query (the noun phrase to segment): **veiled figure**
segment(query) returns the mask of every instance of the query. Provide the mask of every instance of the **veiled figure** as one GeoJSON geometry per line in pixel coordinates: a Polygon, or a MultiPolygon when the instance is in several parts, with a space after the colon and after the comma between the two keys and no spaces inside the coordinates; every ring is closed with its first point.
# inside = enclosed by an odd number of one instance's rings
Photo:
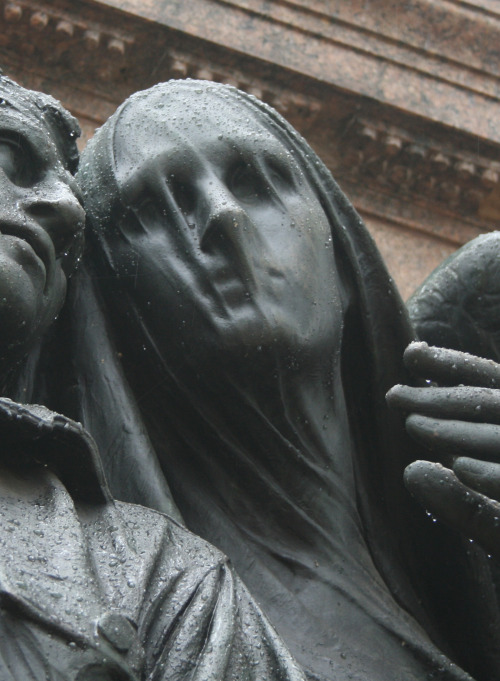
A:
{"type": "Polygon", "coordinates": [[[110,496],[95,443],[81,425],[40,405],[21,404],[5,397],[6,393],[25,402],[30,399],[34,366],[42,384],[61,372],[59,348],[48,353],[49,366],[40,347],[64,301],[67,280],[77,263],[83,242],[84,213],[74,176],[79,161],[76,140],[80,131],[76,120],[52,97],[25,89],[0,75],[0,344],[0,681],[209,681],[274,680],[304,681],[304,676],[222,553],[163,514],[147,508],[116,501],[110,496]]]}
{"type": "Polygon", "coordinates": [[[62,396],[57,406],[82,422],[97,440],[114,496],[176,514],[172,499],[189,529],[223,549],[310,679],[352,679],[358,681],[461,679],[499,678],[498,609],[488,561],[480,549],[427,519],[403,488],[403,468],[419,456],[419,449],[407,436],[401,417],[387,408],[384,395],[393,384],[410,382],[401,357],[413,335],[401,300],[366,229],[315,153],[275,111],[253,98],[230,87],[193,81],[174,81],[130,97],[95,136],[83,155],[80,174],[90,229],[86,266],[73,289],[64,324],[74,341],[68,347],[74,380],[65,392],[59,383],[46,389],[62,396]]]}

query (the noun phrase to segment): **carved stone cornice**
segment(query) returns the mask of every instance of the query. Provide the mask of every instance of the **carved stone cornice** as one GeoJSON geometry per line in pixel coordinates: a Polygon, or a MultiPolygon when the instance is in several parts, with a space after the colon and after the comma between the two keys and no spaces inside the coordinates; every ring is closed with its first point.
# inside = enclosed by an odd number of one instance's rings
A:
{"type": "Polygon", "coordinates": [[[229,51],[279,67],[329,87],[369,98],[382,104],[500,143],[500,129],[496,121],[500,95],[500,8],[495,0],[414,0],[405,3],[395,0],[299,0],[186,0],[171,2],[152,0],[101,0],[101,4],[135,14],[143,19],[224,48],[229,51]]]}
{"type": "MultiPolygon", "coordinates": [[[[303,91],[293,80],[280,83],[279,78],[245,59],[232,59],[219,47],[210,47],[180,35],[161,26],[122,14],[95,2],[79,2],[77,8],[66,0],[47,2],[32,0],[0,0],[0,53],[5,64],[13,64],[14,70],[27,68],[32,73],[39,73],[61,86],[64,81],[75,80],[70,86],[76,89],[87,90],[118,104],[132,92],[170,78],[198,78],[232,84],[266,101],[293,120],[312,123],[322,107],[321,99],[303,91]]],[[[79,113],[86,115],[84,95],[81,100],[79,113]]]]}
{"type": "Polygon", "coordinates": [[[308,139],[346,189],[360,210],[376,212],[413,229],[423,229],[458,243],[475,232],[493,228],[500,218],[499,166],[500,154],[500,129],[497,124],[500,99],[500,58],[494,46],[500,44],[500,14],[487,7],[489,0],[475,0],[475,5],[457,0],[414,0],[404,8],[406,24],[387,14],[387,0],[370,0],[370,12],[362,12],[363,0],[274,0],[178,0],[171,2],[140,0],[0,0],[0,58],[5,71],[31,87],[51,92],[84,121],[90,135],[130,93],[170,78],[192,77],[230,83],[255,95],[274,106],[308,139]],[[441,29],[431,22],[427,36],[418,33],[424,22],[439,12],[449,11],[447,26],[458,32],[470,21],[462,55],[451,58],[458,36],[439,39],[441,29]],[[485,29],[484,46],[475,42],[481,28],[485,29]],[[419,218],[413,220],[407,208],[410,204],[419,218]],[[453,222],[462,229],[462,237],[452,230],[453,222]],[[399,42],[394,35],[398,24],[402,30],[399,42]],[[490,64],[484,64],[489,49],[490,64]],[[491,42],[498,32],[498,43],[491,42]]]}
{"type": "Polygon", "coordinates": [[[355,181],[390,194],[396,193],[399,197],[405,196],[409,201],[433,202],[464,215],[477,215],[480,207],[492,192],[498,192],[500,185],[500,163],[479,154],[457,149],[450,146],[446,139],[434,139],[379,121],[368,120],[361,116],[349,121],[340,139],[341,173],[351,181],[355,181]]]}
{"type": "Polygon", "coordinates": [[[0,26],[2,30],[1,46],[4,50],[15,49],[20,50],[24,60],[41,58],[44,69],[57,67],[70,68],[75,75],[85,73],[85,79],[96,78],[107,81],[114,78],[127,59],[127,52],[135,42],[133,36],[116,27],[85,18],[77,7],[59,7],[56,3],[40,2],[33,0],[5,0],[1,3],[0,18],[0,26]]]}

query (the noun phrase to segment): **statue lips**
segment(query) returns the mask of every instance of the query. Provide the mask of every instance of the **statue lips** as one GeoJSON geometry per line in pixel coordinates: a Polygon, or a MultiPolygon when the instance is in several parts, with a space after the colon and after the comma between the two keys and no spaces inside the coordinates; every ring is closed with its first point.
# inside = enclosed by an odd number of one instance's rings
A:
{"type": "Polygon", "coordinates": [[[253,269],[243,256],[238,257],[233,252],[230,257],[224,257],[220,254],[215,265],[209,269],[208,276],[209,282],[218,295],[222,300],[225,306],[232,308],[251,303],[253,298],[252,294],[257,288],[253,269]]]}
{"type": "Polygon", "coordinates": [[[230,304],[236,304],[242,301],[243,297],[249,298],[248,288],[244,283],[243,279],[234,264],[227,262],[220,265],[210,272],[210,281],[216,290],[223,298],[226,303],[230,304]]]}
{"type": "Polygon", "coordinates": [[[47,287],[52,278],[55,262],[55,253],[53,244],[51,238],[44,229],[34,223],[18,224],[13,224],[8,223],[0,223],[0,247],[5,238],[8,237],[9,247],[9,255],[19,264],[25,268],[25,258],[33,259],[43,270],[44,288],[44,293],[46,293],[47,287]],[[15,244],[21,242],[29,248],[15,248],[15,244]]]}
{"type": "MultiPolygon", "coordinates": [[[[233,226],[228,230],[227,225],[219,231],[209,227],[207,242],[204,246],[202,241],[202,249],[210,259],[206,271],[210,283],[228,306],[251,302],[251,293],[256,290],[255,268],[252,262],[252,254],[250,246],[243,234],[235,230],[233,226]]],[[[256,232],[250,220],[246,218],[243,229],[251,229],[256,232]]]]}

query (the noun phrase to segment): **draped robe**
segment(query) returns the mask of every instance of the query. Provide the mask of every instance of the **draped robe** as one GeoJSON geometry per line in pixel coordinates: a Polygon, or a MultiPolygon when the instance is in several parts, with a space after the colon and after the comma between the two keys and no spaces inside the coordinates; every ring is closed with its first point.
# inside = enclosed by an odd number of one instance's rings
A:
{"type": "MultiPolygon", "coordinates": [[[[206,473],[229,476],[230,464],[207,462],[206,454],[219,416],[214,402],[199,394],[189,375],[185,382],[167,357],[154,355],[155,339],[129,293],[120,290],[113,264],[113,239],[120,238],[120,223],[129,206],[115,175],[114,146],[122,112],[136,109],[137,145],[141,134],[155,135],[154,125],[140,131],[140,122],[159,99],[168,102],[169,88],[183,87],[187,98],[205,87],[237,102],[257,121],[284,139],[317,194],[328,219],[338,258],[345,270],[351,304],[345,314],[341,355],[342,379],[353,446],[354,499],[340,493],[333,501],[340,513],[350,514],[354,504],[365,566],[370,563],[372,585],[366,592],[363,577],[346,577],[347,600],[358,601],[370,625],[386,631],[389,652],[395,640],[408,649],[407,658],[416,678],[469,679],[453,660],[480,680],[499,678],[499,623],[498,606],[486,555],[441,525],[432,523],[410,498],[403,485],[403,468],[423,453],[408,438],[401,418],[387,409],[384,393],[396,383],[412,383],[402,363],[403,351],[414,336],[402,302],[363,223],[319,159],[300,136],[272,109],[243,93],[225,87],[193,82],[182,85],[164,84],[129,99],[96,136],[83,157],[80,177],[86,198],[90,232],[86,269],[75,283],[61,329],[72,338],[69,348],[69,391],[58,381],[37,388],[41,397],[83,422],[98,442],[114,496],[176,514],[175,503],[183,509],[188,525],[210,540],[234,555],[241,565],[258,560],[255,544],[263,545],[265,537],[258,526],[247,542],[241,532],[233,533],[232,519],[215,514],[212,497],[196,484],[206,473]],[[176,437],[169,432],[168,424],[173,424],[190,439],[190,431],[208,435],[189,462],[176,457],[176,437]],[[169,387],[155,409],[144,397],[150,386],[159,382],[169,387]],[[109,290],[118,291],[127,314],[117,317],[109,290]],[[378,602],[378,588],[384,597],[378,602]]],[[[300,613],[301,603],[307,604],[307,594],[286,595],[282,611],[266,601],[266,592],[272,599],[272,581],[263,569],[263,579],[251,585],[265,611],[273,613],[275,626],[297,627],[288,643],[312,678],[329,678],[320,657],[322,643],[300,613]]],[[[312,578],[313,589],[322,584],[339,584],[336,566],[327,558],[312,578]]],[[[318,482],[300,478],[302,470],[291,461],[288,473],[310,487],[307,494],[319,494],[318,482]]],[[[260,416],[249,410],[244,457],[251,457],[252,423],[260,416]]],[[[264,471],[253,461],[257,490],[264,481],[264,471]]],[[[245,399],[231,405],[240,415],[245,429],[245,399]]],[[[321,533],[328,533],[328,523],[319,523],[316,549],[321,552],[321,533]]],[[[277,579],[277,593],[286,592],[283,569],[277,579]]],[[[348,663],[333,670],[331,678],[348,673],[348,663]]],[[[286,500],[277,495],[274,502],[278,508],[286,508],[286,500]]],[[[369,667],[359,674],[359,678],[371,678],[369,667]]],[[[336,647],[334,632],[325,645],[336,647]]],[[[232,395],[238,401],[238,389],[232,395]]]]}
{"type": "Polygon", "coordinates": [[[110,496],[93,441],[79,424],[41,407],[21,405],[4,398],[0,402],[1,459],[0,464],[0,596],[0,678],[4,681],[140,681],[264,679],[303,681],[303,675],[235,573],[227,558],[164,514],[132,504],[114,501],[110,496]]]}

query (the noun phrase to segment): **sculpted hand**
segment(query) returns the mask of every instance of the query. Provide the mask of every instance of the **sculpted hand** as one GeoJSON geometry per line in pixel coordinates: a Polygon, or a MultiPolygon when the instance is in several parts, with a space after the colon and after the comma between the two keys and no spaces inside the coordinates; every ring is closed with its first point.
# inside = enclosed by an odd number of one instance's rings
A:
{"type": "Polygon", "coordinates": [[[405,469],[405,484],[414,497],[432,514],[467,537],[478,542],[487,553],[500,558],[500,502],[500,465],[461,457],[456,459],[452,470],[444,467],[440,464],[426,461],[418,461],[411,464],[405,469]]]}
{"type": "Polygon", "coordinates": [[[441,520],[481,544],[488,553],[500,556],[500,364],[448,349],[431,348],[424,343],[413,343],[407,349],[404,357],[406,366],[415,376],[428,382],[426,387],[395,386],[387,395],[389,405],[407,413],[406,427],[409,434],[429,449],[437,459],[447,464],[447,469],[439,463],[419,461],[408,466],[405,472],[405,482],[409,490],[425,508],[441,520]]]}

